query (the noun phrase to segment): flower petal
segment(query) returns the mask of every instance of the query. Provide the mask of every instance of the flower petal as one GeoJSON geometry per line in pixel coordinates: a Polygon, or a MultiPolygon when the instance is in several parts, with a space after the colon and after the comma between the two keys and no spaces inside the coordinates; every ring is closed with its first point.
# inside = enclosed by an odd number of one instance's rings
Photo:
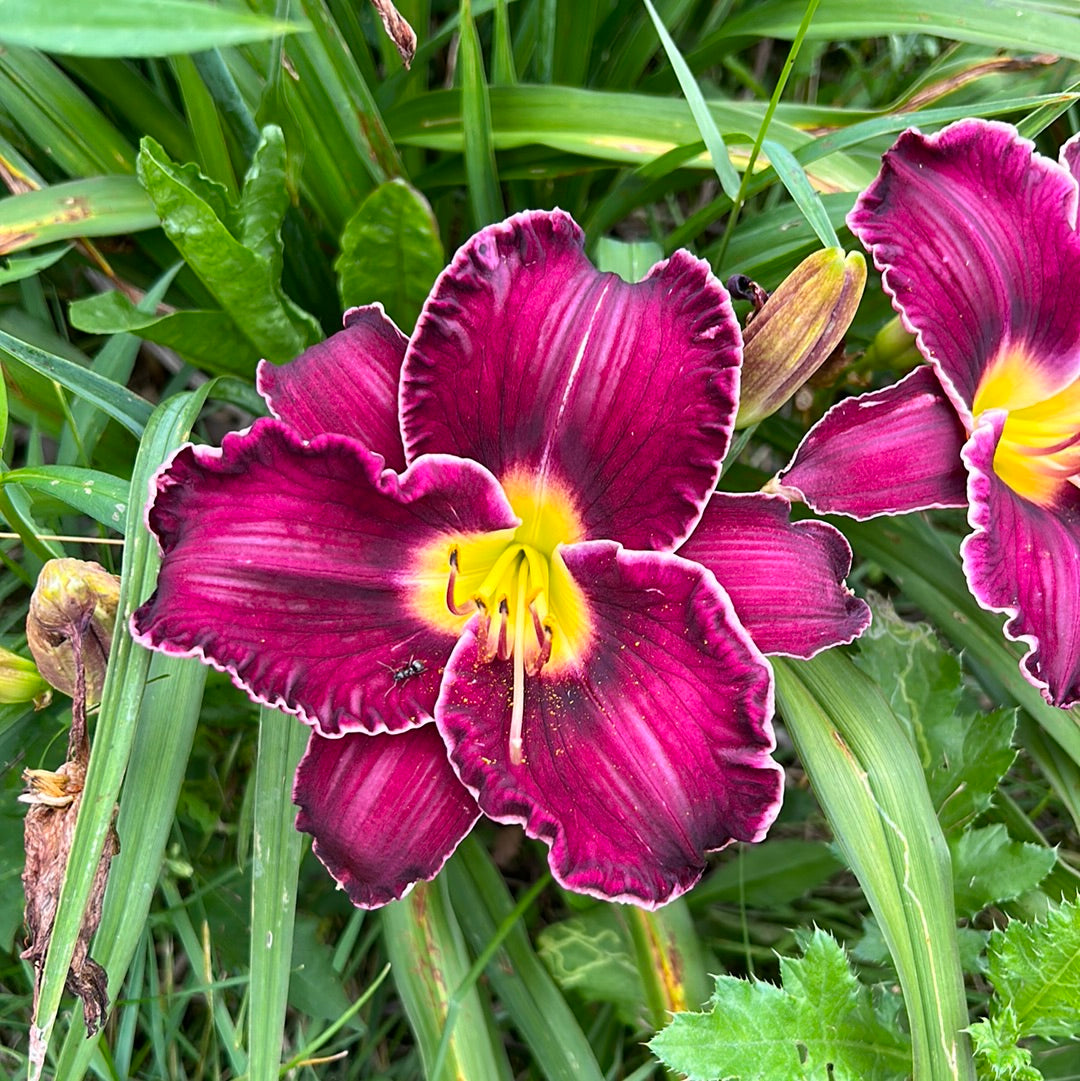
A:
{"type": "Polygon", "coordinates": [[[842,534],[829,524],[810,520],[791,522],[787,500],[757,493],[736,495],[717,492],[712,496],[701,522],[678,554],[711,570],[734,603],[735,611],[762,652],[809,658],[822,650],[857,638],[871,621],[869,607],[843,584],[851,565],[851,549],[842,534]]]}
{"type": "Polygon", "coordinates": [[[808,432],[791,462],[772,485],[772,490],[803,500],[817,512],[843,514],[859,519],[930,508],[966,505],[966,476],[959,456],[965,433],[955,411],[930,367],[919,367],[899,382],[881,390],[840,401],[808,432]]]}
{"type": "Polygon", "coordinates": [[[783,773],[769,755],[773,748],[771,671],[734,616],[729,600],[710,572],[677,556],[626,551],[609,542],[588,542],[561,549],[568,569],[588,599],[596,629],[594,654],[584,663],[528,680],[525,689],[522,762],[512,765],[509,754],[512,681],[511,662],[478,663],[475,637],[468,630],[451,656],[435,716],[456,769],[487,815],[503,822],[522,822],[528,834],[551,843],[550,864],[557,880],[572,890],[652,908],[681,895],[698,880],[705,865],[704,854],[736,840],[759,841],[779,810],[783,773]]]}
{"type": "Polygon", "coordinates": [[[669,550],[689,533],[716,481],[736,412],[741,341],[727,293],[703,262],[682,251],[654,267],[646,279],[631,286],[613,274],[600,274],[583,254],[584,234],[566,213],[557,212],[526,212],[482,231],[463,247],[437,282],[421,315],[405,361],[402,388],[402,423],[408,459],[429,451],[452,453],[478,460],[502,480],[514,470],[546,478],[576,493],[587,539],[616,539],[628,547],[669,550]]]}
{"type": "Polygon", "coordinates": [[[1080,701],[1080,491],[1068,485],[1057,507],[1049,509],[1019,497],[993,471],[992,462],[1006,414],[996,410],[984,412],[962,455],[970,471],[970,523],[975,530],[962,545],[963,564],[973,595],[984,608],[1009,614],[1004,631],[1010,639],[1024,641],[1030,648],[1021,663],[1021,670],[1051,704],[1066,708],[1080,701]]]}
{"type": "Polygon", "coordinates": [[[308,439],[327,431],[355,437],[366,447],[383,456],[388,467],[399,472],[406,467],[398,420],[398,380],[408,340],[386,315],[380,303],[351,309],[344,314],[344,329],[306,351],[290,363],[279,367],[262,360],[257,371],[257,387],[273,414],[308,439]]]}
{"type": "MultiPolygon", "coordinates": [[[[1080,185],[1080,132],[1068,140],[1060,149],[1059,158],[1061,165],[1068,170],[1078,185],[1080,185]]],[[[1075,207],[1072,222],[1075,228],[1076,224],[1075,207]]]]}
{"type": "Polygon", "coordinates": [[[293,712],[328,736],[350,729],[397,731],[431,716],[443,663],[457,636],[418,615],[409,564],[415,553],[447,531],[500,529],[516,522],[497,482],[477,464],[443,456],[419,460],[402,477],[382,468],[382,459],[347,437],[325,434],[307,443],[280,421],[265,419],[245,433],[225,436],[222,449],[183,447],[157,477],[157,493],[147,516],[164,552],[156,592],[133,616],[132,628],[139,642],[167,653],[197,656],[228,673],[257,700],[293,712]]]}
{"type": "Polygon", "coordinates": [[[981,375],[1003,352],[1020,351],[1041,369],[1048,396],[1080,376],[1080,239],[1075,230],[1078,184],[1066,169],[1040,155],[1007,124],[966,119],[928,137],[913,129],[902,134],[883,160],[881,174],[857,202],[847,222],[871,252],[907,328],[917,333],[921,352],[940,367],[947,390],[961,409],[971,406],[981,375]]]}
{"type": "Polygon", "coordinates": [[[479,807],[451,770],[445,747],[433,723],[394,735],[350,734],[330,740],[313,731],[296,774],[292,800],[300,807],[296,828],[315,836],[313,851],[358,907],[374,908],[402,897],[415,882],[433,878],[479,817],[479,807]]]}

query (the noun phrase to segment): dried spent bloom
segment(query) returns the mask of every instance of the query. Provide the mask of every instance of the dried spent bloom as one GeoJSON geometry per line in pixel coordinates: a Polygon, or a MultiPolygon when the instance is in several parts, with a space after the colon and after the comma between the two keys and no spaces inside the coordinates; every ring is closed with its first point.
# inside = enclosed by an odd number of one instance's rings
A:
{"type": "Polygon", "coordinates": [[[273,414],[215,447],[182,447],[158,475],[148,519],[164,556],[155,593],[131,620],[138,641],[167,653],[197,656],[227,672],[256,699],[292,712],[314,729],[294,783],[299,828],[314,834],[316,852],[358,906],[382,905],[435,874],[482,813],[548,842],[553,875],[570,889],[653,908],[684,892],[701,876],[706,851],[762,837],[779,807],[783,772],[772,759],[772,673],[762,651],[806,656],[862,632],[868,611],[842,584],[851,556],[843,537],[822,522],[791,523],[783,499],[713,493],[736,412],[741,342],[728,296],[705,263],[679,251],[635,285],[596,270],[584,255],[584,235],[568,215],[557,211],[521,213],[469,239],[434,285],[410,340],[375,305],[348,311],[344,330],[284,367],[261,364],[257,383],[273,414]]]}
{"type": "Polygon", "coordinates": [[[119,579],[97,563],[67,558],[49,560],[42,569],[31,598],[26,628],[28,645],[42,676],[55,688],[74,697],[76,683],[75,642],[79,641],[86,682],[86,706],[92,706],[99,702],[113,635],[119,598],[119,579]]]}
{"type": "Polygon", "coordinates": [[[845,253],[841,248],[828,248],[811,254],[781,283],[749,321],[743,333],[744,355],[736,428],[746,427],[776,412],[839,348],[859,306],[866,280],[866,264],[861,252],[845,253]]]}
{"type": "Polygon", "coordinates": [[[966,119],[928,137],[910,128],[884,157],[880,174],[849,215],[849,226],[871,252],[896,309],[929,364],[887,388],[840,402],[809,433],[773,489],[804,500],[817,510],[865,518],[929,508],[967,506],[971,532],[960,550],[969,587],[982,608],[1007,614],[1005,634],[1029,646],[1020,669],[1052,705],[1067,707],[1080,700],[1080,241],[1077,224],[1080,142],[1075,137],[1062,149],[1060,165],[1042,156],[1008,124],[966,119]]]}
{"type": "MultiPolygon", "coordinates": [[[[60,890],[66,872],[90,755],[86,716],[91,682],[98,702],[115,618],[116,598],[110,585],[116,579],[97,564],[73,560],[51,560],[43,569],[33,596],[27,622],[28,640],[36,640],[56,686],[73,697],[67,760],[57,771],[25,769],[22,776],[28,787],[18,800],[30,805],[24,821],[25,868],[22,875],[28,944],[20,956],[34,965],[34,1007],[36,1016],[41,976],[52,934],[60,890]]],[[[81,999],[88,1034],[96,1032],[108,1011],[107,974],[89,955],[89,945],[99,924],[110,863],[120,845],[114,828],[110,828],[95,875],[66,979],[66,989],[81,999]]],[[[31,1047],[32,1059],[44,1049],[31,1047]]]]}

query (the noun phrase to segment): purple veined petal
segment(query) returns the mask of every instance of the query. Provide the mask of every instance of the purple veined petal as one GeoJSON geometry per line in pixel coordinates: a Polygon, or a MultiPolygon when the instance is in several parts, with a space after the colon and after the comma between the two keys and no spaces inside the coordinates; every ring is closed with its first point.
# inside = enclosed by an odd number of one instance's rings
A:
{"type": "Polygon", "coordinates": [[[350,436],[385,458],[388,467],[399,472],[406,467],[398,419],[398,390],[400,371],[408,341],[378,303],[348,310],[343,317],[344,329],[309,349],[287,365],[279,366],[262,361],[257,370],[257,388],[273,413],[308,440],[327,431],[350,436]]]}
{"type": "Polygon", "coordinates": [[[196,656],[226,672],[256,700],[294,713],[326,735],[359,728],[370,732],[395,731],[418,724],[431,717],[443,666],[457,635],[452,626],[432,620],[416,602],[415,554],[450,531],[501,529],[516,522],[495,479],[475,463],[443,456],[421,459],[401,476],[383,468],[382,459],[347,437],[326,434],[307,443],[280,421],[265,418],[245,433],[226,435],[221,449],[185,446],[159,474],[147,521],[161,544],[163,561],[155,593],[132,617],[135,639],[167,654],[196,656]]]}
{"type": "Polygon", "coordinates": [[[434,450],[474,458],[501,479],[518,472],[576,494],[585,539],[614,539],[632,548],[670,550],[690,532],[715,484],[729,441],[737,405],[741,339],[728,295],[705,263],[681,251],[654,267],[645,280],[632,285],[595,269],[584,254],[584,234],[567,214],[556,212],[526,212],[482,231],[466,243],[437,282],[420,317],[404,365],[401,403],[407,458],[434,450]]]}
{"type": "Polygon", "coordinates": [[[433,879],[481,814],[474,800],[452,771],[443,743],[433,723],[396,734],[369,735],[355,732],[332,740],[313,732],[296,774],[292,799],[300,808],[296,826],[314,837],[313,851],[359,908],[375,908],[402,897],[417,881],[433,879]]]}
{"type": "Polygon", "coordinates": [[[872,253],[886,288],[924,355],[939,367],[946,389],[960,410],[970,410],[981,378],[993,361],[1019,351],[1042,372],[1041,397],[1049,397],[1080,376],[1080,237],[1076,232],[1077,183],[1067,169],[1040,155],[1008,125],[973,119],[960,121],[929,137],[908,129],[884,157],[881,172],[847,218],[850,227],[872,253]]]}
{"type": "Polygon", "coordinates": [[[761,840],[779,809],[784,773],[769,755],[773,748],[771,671],[735,616],[729,599],[706,569],[670,554],[629,552],[610,542],[587,542],[562,549],[567,568],[586,595],[596,630],[591,657],[525,682],[522,761],[513,765],[510,754],[512,662],[477,663],[476,641],[470,628],[454,649],[436,708],[436,721],[447,742],[455,770],[487,814],[498,821],[523,823],[527,833],[551,844],[549,862],[557,880],[571,890],[654,908],[686,892],[702,874],[706,854],[736,840],[761,840]]]}
{"type": "Polygon", "coordinates": [[[921,366],[900,381],[880,390],[840,401],[809,431],[789,464],[771,484],[771,490],[804,501],[817,512],[842,514],[861,520],[880,515],[935,508],[966,505],[966,476],[959,454],[965,438],[964,428],[932,369],[921,366]]]}
{"type": "Polygon", "coordinates": [[[678,554],[711,570],[732,599],[736,613],[754,641],[764,653],[808,658],[827,648],[852,641],[870,624],[869,607],[846,587],[843,580],[851,568],[851,550],[845,538],[830,524],[809,520],[791,522],[787,500],[758,493],[737,495],[715,492],[700,523],[678,554]]]}
{"type": "Polygon", "coordinates": [[[964,568],[973,594],[982,607],[1009,615],[1004,630],[1009,639],[1025,642],[1030,649],[1020,664],[1025,677],[1041,689],[1048,703],[1066,708],[1080,701],[1080,492],[1066,484],[1057,507],[1045,508],[1020,497],[993,472],[992,463],[1006,413],[995,410],[983,414],[962,454],[971,474],[969,521],[974,530],[961,547],[964,568]]]}

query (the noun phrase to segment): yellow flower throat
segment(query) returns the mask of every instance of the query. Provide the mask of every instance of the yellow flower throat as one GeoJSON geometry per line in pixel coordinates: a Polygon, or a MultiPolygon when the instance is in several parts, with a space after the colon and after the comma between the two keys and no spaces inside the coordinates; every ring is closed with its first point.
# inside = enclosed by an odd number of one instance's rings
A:
{"type": "Polygon", "coordinates": [[[994,472],[1019,495],[1041,506],[1053,506],[1064,484],[1077,485],[1080,472],[1080,380],[1058,390],[1050,385],[1046,376],[1023,350],[1006,349],[987,371],[980,384],[973,403],[973,413],[977,417],[987,409],[1006,409],[1008,413],[993,461],[994,472]]]}
{"type": "Polygon", "coordinates": [[[558,550],[560,545],[584,539],[584,531],[568,491],[520,471],[503,478],[503,489],[520,523],[517,527],[481,534],[461,534],[432,545],[421,556],[422,571],[415,579],[419,614],[440,628],[459,633],[470,620],[478,617],[476,630],[479,662],[511,661],[513,681],[509,749],[511,762],[516,765],[523,761],[523,727],[526,675],[538,676],[543,669],[551,675],[582,660],[590,643],[592,623],[585,598],[570,576],[558,550]]]}

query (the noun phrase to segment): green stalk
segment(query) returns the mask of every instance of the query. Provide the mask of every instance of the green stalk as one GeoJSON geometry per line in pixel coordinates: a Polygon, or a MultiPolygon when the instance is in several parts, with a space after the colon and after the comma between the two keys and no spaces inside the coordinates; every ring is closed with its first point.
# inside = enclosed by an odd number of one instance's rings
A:
{"type": "Polygon", "coordinates": [[[958,949],[950,856],[928,792],[922,767],[902,726],[874,683],[835,649],[802,664],[774,660],[778,704],[814,791],[879,923],[899,975],[912,1036],[915,1081],[975,1081],[974,1067],[967,1035],[968,1015],[958,949]]]}

